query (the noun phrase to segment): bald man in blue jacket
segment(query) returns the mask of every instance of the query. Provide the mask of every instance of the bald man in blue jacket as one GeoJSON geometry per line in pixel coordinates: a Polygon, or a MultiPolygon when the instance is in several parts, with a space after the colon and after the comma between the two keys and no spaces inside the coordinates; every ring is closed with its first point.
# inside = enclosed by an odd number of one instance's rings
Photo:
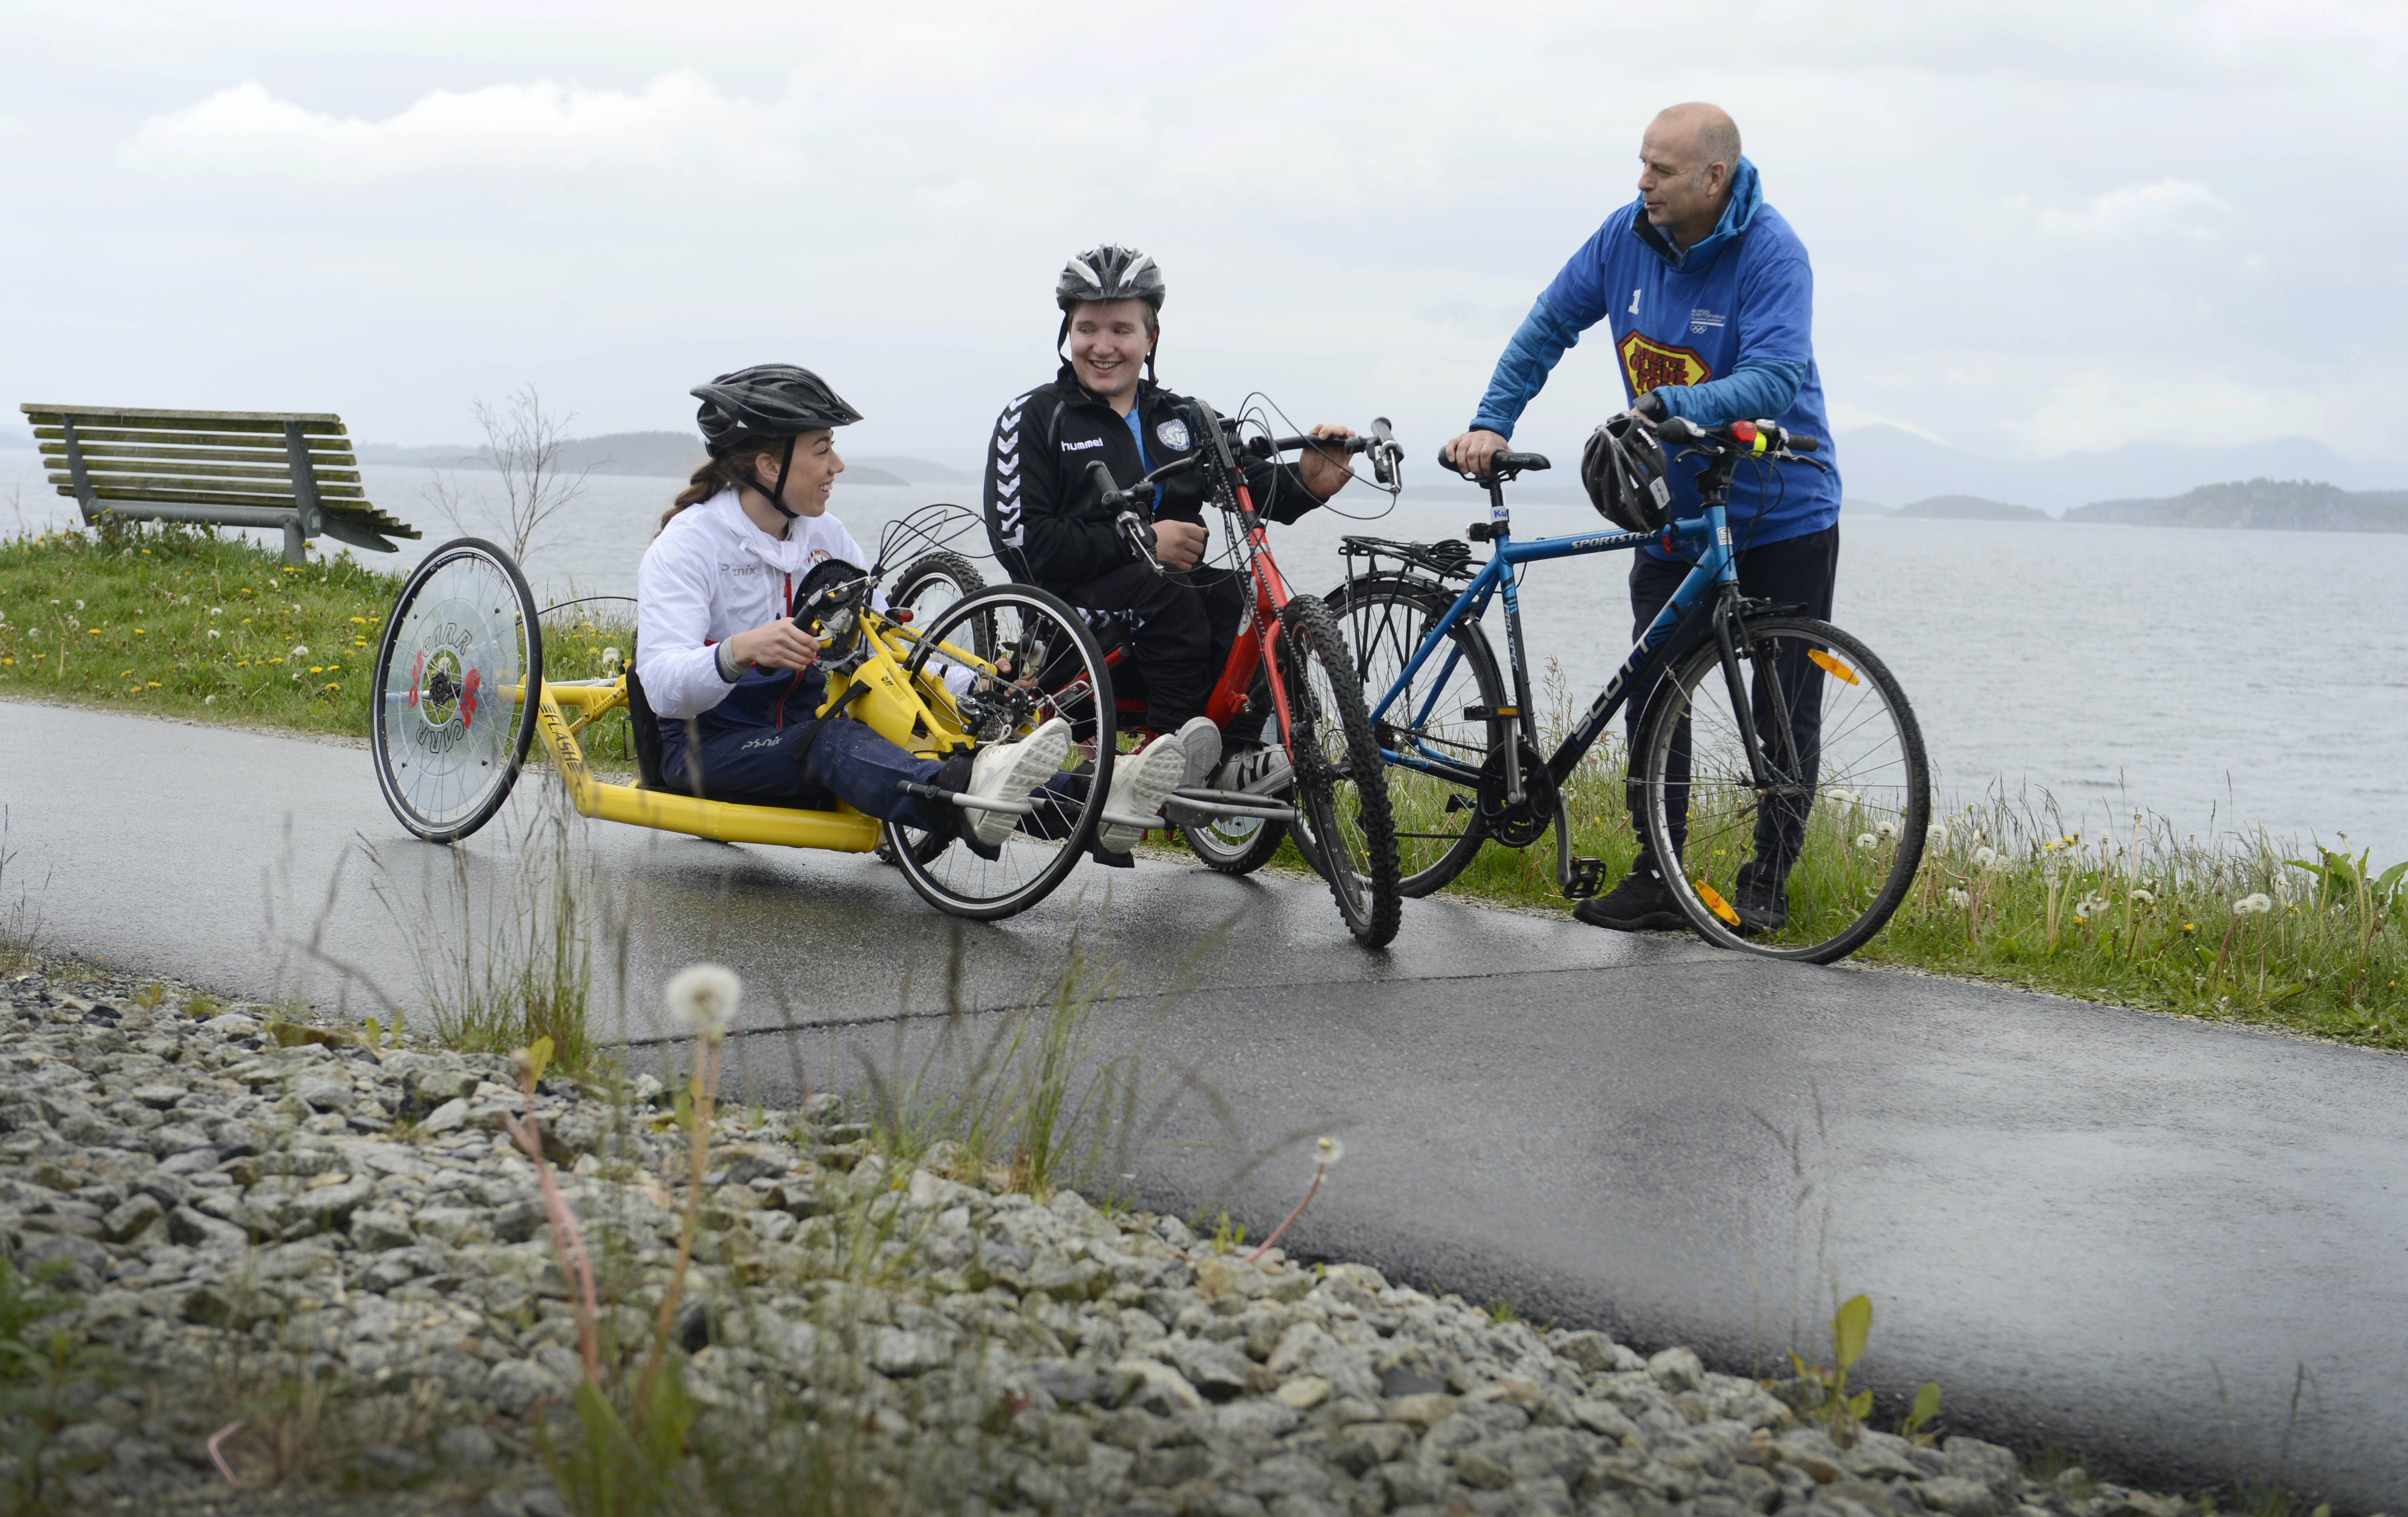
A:
{"type": "MultiPolygon", "coordinates": [[[[1599,322],[1608,322],[1631,409],[1651,422],[1676,415],[1704,426],[1763,418],[1827,441],[1830,435],[1811,340],[1813,276],[1806,251],[1791,226],[1764,198],[1756,167],[1742,154],[1739,129],[1719,107],[1693,102],[1661,111],[1642,137],[1638,199],[1613,212],[1543,292],[1501,356],[1469,430],[1447,445],[1451,462],[1467,473],[1483,473],[1562,355],[1599,322]]],[[[1830,471],[1742,471],[1731,485],[1727,510],[1742,593],[1828,617],[1836,574],[1841,484],[1835,454],[1826,452],[1830,471]]],[[[1643,848],[1628,875],[1610,893],[1578,905],[1579,920],[1615,930],[1676,929],[1684,926],[1657,863],[1643,848]]],[[[1788,859],[1758,859],[1743,871],[1735,906],[1746,929],[1776,930],[1786,923],[1788,859]]],[[[1690,565],[1653,546],[1636,552],[1629,579],[1636,638],[1670,599],[1690,565]]],[[[1696,516],[1701,508],[1693,474],[1676,467],[1670,479],[1675,518],[1696,516]]],[[[1634,692],[1626,714],[1633,739],[1649,692],[1634,692]]],[[[1819,717],[1797,735],[1809,760],[1819,745],[1819,717]]]]}

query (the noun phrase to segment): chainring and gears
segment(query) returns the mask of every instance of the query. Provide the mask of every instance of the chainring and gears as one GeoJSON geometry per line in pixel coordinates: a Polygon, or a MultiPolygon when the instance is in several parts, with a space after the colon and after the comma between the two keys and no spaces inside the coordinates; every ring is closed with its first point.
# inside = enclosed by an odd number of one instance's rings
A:
{"type": "Polygon", "coordinates": [[[1492,749],[1482,767],[1478,802],[1480,820],[1488,837],[1513,848],[1526,847],[1543,836],[1555,818],[1556,788],[1541,757],[1525,744],[1516,744],[1513,751],[1518,758],[1524,796],[1518,806],[1509,800],[1504,748],[1492,749]]]}

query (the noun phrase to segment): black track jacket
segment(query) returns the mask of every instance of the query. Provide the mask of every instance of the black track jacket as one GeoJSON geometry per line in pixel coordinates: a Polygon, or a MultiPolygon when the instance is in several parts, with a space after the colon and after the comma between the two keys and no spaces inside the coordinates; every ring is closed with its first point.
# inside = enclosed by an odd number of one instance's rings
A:
{"type": "MultiPolygon", "coordinates": [[[[1002,565],[1015,580],[1060,593],[1131,562],[1134,555],[1118,536],[1086,465],[1100,458],[1124,489],[1148,472],[1125,420],[1105,401],[1082,388],[1067,362],[1053,381],[1011,400],[998,418],[991,444],[983,500],[990,538],[1002,565]]],[[[1182,397],[1145,379],[1139,387],[1136,408],[1154,468],[1192,453],[1204,439],[1194,436],[1182,397]]],[[[1258,513],[1286,524],[1320,505],[1291,465],[1254,462],[1243,473],[1258,513]]],[[[1201,472],[1180,475],[1163,483],[1155,519],[1202,522],[1207,495],[1201,472]]]]}

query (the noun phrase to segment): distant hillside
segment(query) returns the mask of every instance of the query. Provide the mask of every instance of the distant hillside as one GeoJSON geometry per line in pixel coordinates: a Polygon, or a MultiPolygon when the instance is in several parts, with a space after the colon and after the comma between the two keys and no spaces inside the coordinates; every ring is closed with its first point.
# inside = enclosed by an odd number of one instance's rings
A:
{"type": "MultiPolygon", "coordinates": [[[[707,456],[698,436],[683,432],[653,430],[563,440],[559,465],[567,471],[586,470],[594,474],[686,479],[707,456]]],[[[848,459],[845,484],[892,486],[976,483],[976,476],[914,458],[848,459]]],[[[485,469],[494,466],[484,447],[467,444],[421,447],[361,444],[355,451],[362,464],[447,469],[485,469]]]]}
{"type": "MultiPolygon", "coordinates": [[[[649,431],[563,439],[559,461],[562,469],[599,474],[687,479],[707,456],[699,437],[688,432],[649,431]]],[[[489,452],[480,445],[466,444],[421,447],[360,444],[355,454],[363,464],[445,468],[491,469],[494,465],[489,452]]]]}
{"type": "Polygon", "coordinates": [[[2061,511],[2093,501],[2171,497],[2199,486],[2257,477],[2326,479],[2351,490],[2391,489],[2408,482],[2408,468],[2392,458],[2364,460],[2344,456],[2312,439],[2290,437],[2229,447],[2197,447],[2160,442],[2133,442],[2108,451],[2067,454],[2034,461],[1984,457],[1879,422],[1840,433],[1834,452],[1845,489],[1879,500],[1914,500],[1962,494],[2061,511]]]}
{"type": "Polygon", "coordinates": [[[1899,511],[1896,508],[1856,497],[1843,497],[1842,511],[1871,515],[1895,515],[1899,511]]]}
{"type": "Polygon", "coordinates": [[[1896,514],[1904,519],[1954,521],[2053,521],[2048,514],[2034,508],[2000,502],[1972,495],[1952,494],[1919,501],[1899,508],[1896,514]]]}
{"type": "Polygon", "coordinates": [[[2070,510],[2065,519],[2072,522],[2289,531],[2408,533],[2408,491],[2349,493],[2329,483],[2258,479],[2246,481],[2203,486],[2172,498],[2102,501],[2070,510]]]}

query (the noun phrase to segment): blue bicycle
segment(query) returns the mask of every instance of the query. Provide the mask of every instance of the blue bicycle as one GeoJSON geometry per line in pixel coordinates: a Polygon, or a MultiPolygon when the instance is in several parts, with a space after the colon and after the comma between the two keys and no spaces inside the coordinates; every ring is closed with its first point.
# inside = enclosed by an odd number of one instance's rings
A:
{"type": "Polygon", "coordinates": [[[1657,432],[1678,459],[1703,458],[1698,517],[1596,535],[1514,541],[1503,486],[1550,464],[1538,453],[1499,452],[1484,477],[1492,512],[1467,535],[1493,551],[1480,565],[1463,541],[1415,544],[1347,537],[1347,581],[1326,598],[1356,656],[1389,782],[1405,895],[1426,895],[1456,878],[1486,841],[1525,849],[1555,828],[1558,888],[1571,900],[1598,894],[1603,863],[1574,855],[1566,789],[1616,712],[1638,693],[1649,698],[1620,780],[1684,915],[1707,940],[1731,950],[1821,964],[1845,957],[1878,932],[1904,898],[1919,866],[1929,820],[1929,775],[1918,724],[1894,677],[1861,641],[1830,623],[1741,594],[1726,507],[1732,472],[1742,459],[1811,465],[1819,442],[1760,422],[1703,428],[1674,418],[1657,432]],[[1523,565],[1637,549],[1653,542],[1695,565],[1553,753],[1544,750],[1534,712],[1516,590],[1523,565]],[[1504,600],[1507,666],[1501,671],[1480,623],[1491,603],[1504,600]]]}

